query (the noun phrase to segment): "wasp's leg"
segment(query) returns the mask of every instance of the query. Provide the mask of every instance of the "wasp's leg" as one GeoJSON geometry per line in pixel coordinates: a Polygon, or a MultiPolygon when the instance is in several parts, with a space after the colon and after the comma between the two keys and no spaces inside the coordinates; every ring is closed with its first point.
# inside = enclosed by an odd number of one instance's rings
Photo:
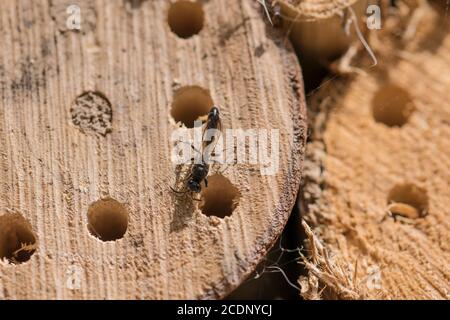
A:
{"type": "Polygon", "coordinates": [[[179,141],[180,143],[189,144],[193,150],[201,155],[201,153],[192,143],[185,141],[179,141]]]}
{"type": "Polygon", "coordinates": [[[204,179],[205,187],[208,187],[208,179],[206,178],[204,179]]]}
{"type": "MultiPolygon", "coordinates": [[[[237,164],[237,159],[234,158],[234,156],[233,156],[233,160],[232,162],[224,161],[223,163],[219,161],[215,160],[209,160],[211,161],[213,166],[216,165],[223,166],[224,164],[225,168],[221,170],[218,168],[217,167],[214,171],[215,174],[219,174],[223,175],[224,172],[229,169],[230,166],[233,165],[237,164]]],[[[233,148],[227,148],[221,153],[226,152],[224,153],[228,154],[228,151],[233,149],[236,150],[236,146],[233,146],[233,148]]],[[[215,156],[215,153],[214,152],[211,154],[215,156]]]]}
{"type": "Polygon", "coordinates": [[[170,189],[175,193],[180,194],[184,194],[188,192],[189,192],[189,190],[181,191],[179,191],[175,189],[171,186],[170,185],[170,189]]]}

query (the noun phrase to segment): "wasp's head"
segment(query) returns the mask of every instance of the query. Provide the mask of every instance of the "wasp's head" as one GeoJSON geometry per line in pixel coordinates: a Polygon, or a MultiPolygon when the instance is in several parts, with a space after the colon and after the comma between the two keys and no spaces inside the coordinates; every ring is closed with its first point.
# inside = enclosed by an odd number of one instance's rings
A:
{"type": "Polygon", "coordinates": [[[213,106],[210,111],[208,117],[212,119],[219,119],[219,111],[218,107],[213,106]]]}
{"type": "Polygon", "coordinates": [[[198,193],[201,191],[201,187],[199,183],[198,182],[191,179],[191,180],[188,181],[187,186],[189,190],[193,192],[198,193]]]}

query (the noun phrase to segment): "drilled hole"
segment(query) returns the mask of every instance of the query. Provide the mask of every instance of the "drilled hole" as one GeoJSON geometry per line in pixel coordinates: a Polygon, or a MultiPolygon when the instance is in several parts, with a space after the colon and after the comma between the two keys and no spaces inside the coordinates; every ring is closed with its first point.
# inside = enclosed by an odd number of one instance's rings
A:
{"type": "Polygon", "coordinates": [[[126,209],[122,204],[115,200],[110,198],[99,200],[90,205],[88,212],[88,229],[91,234],[103,241],[113,241],[122,238],[126,232],[128,225],[128,213],[126,209]]]}
{"type": "Polygon", "coordinates": [[[10,262],[16,264],[25,262],[29,260],[36,250],[37,246],[37,238],[29,222],[21,215],[17,213],[12,214],[7,214],[0,216],[0,260],[5,258],[10,262]]]}
{"type": "Polygon", "coordinates": [[[372,100],[372,106],[373,116],[376,121],[384,124],[390,127],[394,127],[395,126],[400,127],[406,124],[411,114],[414,112],[415,108],[413,101],[409,94],[405,89],[393,84],[389,84],[380,88],[375,94],[372,100]]]}
{"type": "Polygon", "coordinates": [[[202,30],[204,22],[204,14],[201,2],[195,1],[181,0],[171,4],[169,9],[168,16],[168,23],[171,29],[178,37],[186,39],[191,37],[197,34],[202,30]]]}
{"type": "Polygon", "coordinates": [[[388,209],[390,213],[394,215],[398,215],[413,219],[425,216],[428,211],[428,196],[426,190],[415,185],[410,183],[405,183],[394,186],[389,193],[388,198],[388,209]]]}
{"type": "Polygon", "coordinates": [[[177,123],[181,123],[190,128],[194,128],[194,121],[203,116],[207,115],[213,105],[213,101],[208,90],[197,86],[186,86],[179,89],[175,92],[174,99],[171,109],[171,115],[177,123]]]}
{"type": "Polygon", "coordinates": [[[237,206],[240,196],[239,190],[224,176],[216,173],[208,178],[208,187],[202,188],[201,197],[202,201],[200,207],[202,213],[208,216],[216,216],[222,218],[231,215],[237,206]]]}
{"type": "Polygon", "coordinates": [[[112,108],[110,103],[104,95],[98,92],[89,91],[82,94],[76,98],[70,110],[72,123],[84,133],[92,134],[101,136],[105,136],[112,131],[112,108]]]}

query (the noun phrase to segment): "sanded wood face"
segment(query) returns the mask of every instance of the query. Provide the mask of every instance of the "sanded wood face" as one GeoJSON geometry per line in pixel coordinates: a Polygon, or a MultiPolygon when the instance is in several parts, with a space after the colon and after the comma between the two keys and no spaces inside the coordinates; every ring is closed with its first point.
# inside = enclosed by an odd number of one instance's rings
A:
{"type": "Polygon", "coordinates": [[[0,215],[15,215],[13,220],[0,217],[0,252],[5,259],[0,264],[0,299],[108,299],[219,298],[227,294],[249,274],[281,232],[294,203],[300,180],[306,132],[302,77],[296,58],[281,36],[265,23],[261,9],[256,1],[209,0],[173,9],[169,1],[128,1],[124,0],[80,1],[81,30],[68,30],[78,22],[68,18],[77,11],[67,10],[70,1],[8,1],[0,1],[0,215]],[[279,129],[279,169],[275,175],[261,175],[260,166],[247,163],[228,166],[223,172],[212,177],[209,188],[202,193],[203,201],[193,201],[189,195],[181,196],[171,191],[180,172],[171,160],[172,147],[171,135],[179,126],[174,119],[188,123],[211,108],[211,102],[220,107],[223,129],[279,129]]]}

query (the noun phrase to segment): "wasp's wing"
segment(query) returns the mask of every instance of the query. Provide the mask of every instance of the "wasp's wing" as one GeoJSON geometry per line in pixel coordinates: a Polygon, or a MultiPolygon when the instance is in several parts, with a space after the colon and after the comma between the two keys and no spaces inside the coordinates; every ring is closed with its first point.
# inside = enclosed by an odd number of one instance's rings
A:
{"type": "Polygon", "coordinates": [[[210,135],[208,129],[208,123],[205,124],[202,135],[202,146],[203,158],[209,158],[214,152],[214,151],[222,133],[222,123],[220,119],[218,119],[217,126],[217,128],[209,128],[209,130],[215,130],[213,135],[210,135]]]}

